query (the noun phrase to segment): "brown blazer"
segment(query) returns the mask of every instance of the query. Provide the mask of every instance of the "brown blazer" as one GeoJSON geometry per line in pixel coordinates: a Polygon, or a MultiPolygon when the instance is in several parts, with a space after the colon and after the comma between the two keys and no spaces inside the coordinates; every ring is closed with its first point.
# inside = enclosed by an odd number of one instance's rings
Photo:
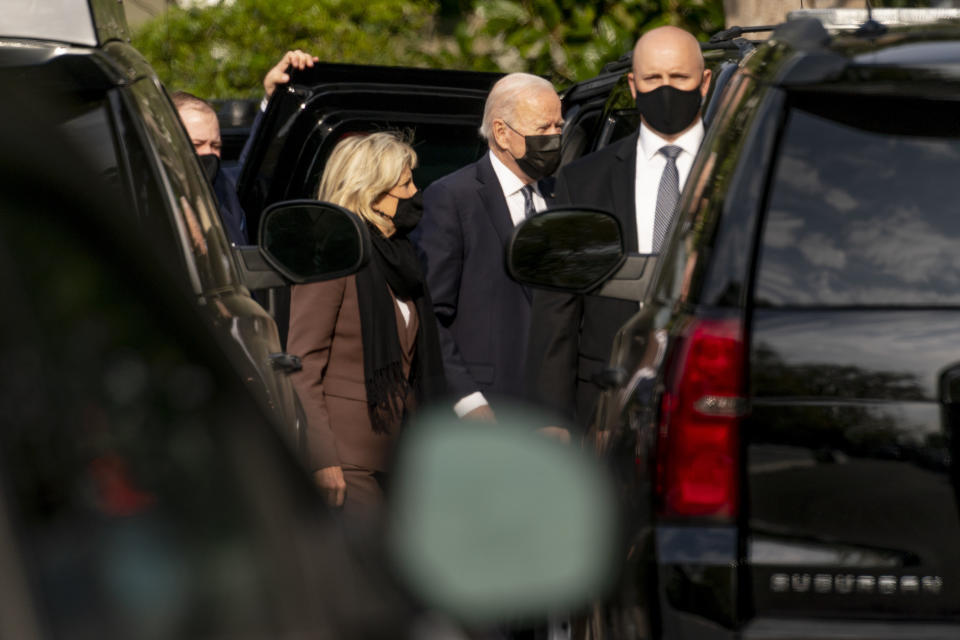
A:
{"type": "MultiPolygon", "coordinates": [[[[306,412],[308,461],[312,470],[347,464],[380,471],[386,470],[401,424],[393,425],[388,434],[374,434],[368,414],[364,373],[361,322],[357,293],[356,275],[330,281],[292,286],[288,352],[302,358],[303,369],[292,375],[292,381],[306,412]]],[[[419,323],[415,306],[410,304],[410,325],[406,326],[399,309],[394,305],[403,359],[403,373],[409,377],[419,323]]]]}

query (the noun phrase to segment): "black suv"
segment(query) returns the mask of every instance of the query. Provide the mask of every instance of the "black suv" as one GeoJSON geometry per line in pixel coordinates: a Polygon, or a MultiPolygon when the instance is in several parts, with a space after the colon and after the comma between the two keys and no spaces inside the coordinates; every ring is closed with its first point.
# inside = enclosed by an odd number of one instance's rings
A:
{"type": "Polygon", "coordinates": [[[625,259],[613,218],[595,212],[557,211],[529,221],[516,232],[511,258],[513,271],[526,282],[593,291],[613,278],[604,291],[642,301],[640,311],[623,327],[616,341],[591,434],[619,479],[623,500],[632,514],[629,559],[621,587],[590,618],[587,637],[742,638],[960,638],[960,485],[956,430],[960,424],[960,270],[960,219],[953,179],[960,155],[960,26],[949,22],[889,30],[871,21],[854,34],[830,36],[814,19],[787,22],[742,62],[721,95],[714,118],[685,189],[669,242],[654,268],[636,269],[642,258],[626,258],[632,277],[616,269],[625,259]],[[565,274],[554,259],[566,255],[579,266],[565,274]],[[538,273],[534,257],[552,265],[550,274],[538,273]],[[594,233],[566,233],[590,225],[594,233]]]}
{"type": "MultiPolygon", "coordinates": [[[[228,241],[218,215],[215,198],[176,112],[153,70],[129,42],[122,5],[112,0],[60,0],[55,7],[19,0],[6,6],[7,14],[0,26],[0,83],[6,100],[20,117],[2,124],[16,128],[27,116],[44,118],[48,128],[63,134],[54,140],[71,142],[88,152],[86,163],[99,182],[90,187],[108,186],[122,206],[115,213],[134,221],[159,256],[158,261],[185,284],[225,345],[234,352],[243,377],[292,442],[303,434],[304,417],[287,374],[297,363],[283,354],[275,322],[249,293],[265,278],[280,281],[256,256],[240,261],[228,241]]],[[[53,157],[62,153],[59,147],[45,149],[53,157]]]]}

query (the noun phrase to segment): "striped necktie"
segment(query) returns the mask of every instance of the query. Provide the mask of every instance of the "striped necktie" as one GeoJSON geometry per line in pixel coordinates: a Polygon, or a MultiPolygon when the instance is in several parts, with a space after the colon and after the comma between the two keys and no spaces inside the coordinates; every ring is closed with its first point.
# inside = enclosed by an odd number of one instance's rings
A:
{"type": "Polygon", "coordinates": [[[537,213],[534,205],[533,196],[534,191],[533,186],[529,184],[522,187],[521,192],[524,198],[524,216],[527,220],[532,217],[537,213]]]}
{"type": "Polygon", "coordinates": [[[676,162],[676,158],[682,150],[679,146],[666,145],[658,151],[665,156],[666,161],[659,185],[655,213],[653,241],[653,253],[659,253],[662,249],[668,228],[675,212],[679,198],[679,177],[676,162]]]}

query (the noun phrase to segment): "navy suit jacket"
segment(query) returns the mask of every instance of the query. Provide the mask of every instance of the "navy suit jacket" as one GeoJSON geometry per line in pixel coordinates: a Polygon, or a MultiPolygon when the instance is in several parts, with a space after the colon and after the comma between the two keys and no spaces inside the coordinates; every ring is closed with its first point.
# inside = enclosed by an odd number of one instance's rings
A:
{"type": "Polygon", "coordinates": [[[246,217],[237,193],[236,182],[230,171],[221,168],[214,179],[213,186],[218,202],[221,219],[229,241],[240,246],[249,244],[249,240],[246,225],[246,217]]]}
{"type": "Polygon", "coordinates": [[[497,396],[522,397],[532,293],[506,275],[505,251],[514,227],[502,189],[487,153],[480,160],[434,182],[424,191],[424,215],[412,238],[419,248],[440,331],[440,338],[449,390],[458,399],[480,390],[493,405],[497,396]]]}

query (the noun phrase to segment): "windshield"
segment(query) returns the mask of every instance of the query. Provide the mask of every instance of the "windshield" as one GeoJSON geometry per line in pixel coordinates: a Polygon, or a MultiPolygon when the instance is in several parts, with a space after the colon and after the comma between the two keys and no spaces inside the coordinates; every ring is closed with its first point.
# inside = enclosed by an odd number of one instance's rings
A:
{"type": "Polygon", "coordinates": [[[0,36],[48,40],[92,46],[97,46],[97,39],[89,6],[87,0],[5,0],[3,8],[3,19],[0,23],[0,36]]]}

